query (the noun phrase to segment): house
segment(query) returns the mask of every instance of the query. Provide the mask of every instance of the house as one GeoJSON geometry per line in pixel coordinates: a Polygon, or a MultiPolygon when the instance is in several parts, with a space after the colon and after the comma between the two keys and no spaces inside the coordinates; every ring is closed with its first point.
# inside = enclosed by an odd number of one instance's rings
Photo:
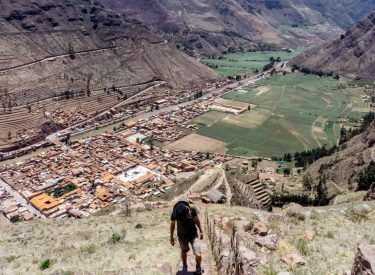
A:
{"type": "Polygon", "coordinates": [[[45,193],[43,193],[39,195],[34,197],[30,200],[30,203],[37,209],[42,212],[49,210],[53,208],[62,204],[62,202],[58,200],[57,200],[45,193]]]}

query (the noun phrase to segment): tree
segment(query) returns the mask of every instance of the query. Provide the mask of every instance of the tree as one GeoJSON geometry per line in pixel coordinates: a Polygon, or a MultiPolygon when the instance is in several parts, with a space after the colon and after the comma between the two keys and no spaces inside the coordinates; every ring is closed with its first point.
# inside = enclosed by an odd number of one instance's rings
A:
{"type": "Polygon", "coordinates": [[[154,150],[154,140],[155,142],[154,137],[153,134],[149,139],[148,144],[149,142],[150,150],[154,150]]]}
{"type": "Polygon", "coordinates": [[[373,161],[372,160],[365,170],[361,171],[358,177],[358,190],[368,190],[370,187],[375,181],[375,162],[373,161]]]}
{"type": "Polygon", "coordinates": [[[72,60],[75,59],[76,55],[75,57],[75,51],[72,44],[70,43],[69,42],[68,49],[68,53],[70,57],[72,60]]]}
{"type": "Polygon", "coordinates": [[[319,182],[316,188],[315,205],[326,205],[328,201],[328,189],[326,185],[326,177],[325,173],[321,173],[320,177],[319,182]]]}
{"type": "Polygon", "coordinates": [[[303,182],[302,182],[304,190],[309,191],[311,191],[313,186],[313,180],[310,173],[308,173],[303,176],[303,182]]]}
{"type": "Polygon", "coordinates": [[[284,174],[284,176],[289,176],[291,172],[291,169],[289,168],[284,168],[283,172],[284,174]]]}

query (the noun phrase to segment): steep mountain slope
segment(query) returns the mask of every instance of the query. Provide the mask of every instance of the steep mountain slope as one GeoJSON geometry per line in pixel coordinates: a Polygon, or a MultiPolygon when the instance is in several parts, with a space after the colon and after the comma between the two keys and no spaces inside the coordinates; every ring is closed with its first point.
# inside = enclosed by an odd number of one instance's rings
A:
{"type": "Polygon", "coordinates": [[[164,39],[152,33],[138,23],[127,19],[105,8],[98,1],[84,0],[38,0],[34,1],[12,0],[1,0],[0,5],[0,145],[16,144],[21,140],[29,142],[30,138],[35,136],[40,140],[40,129],[44,133],[56,131],[55,121],[65,121],[71,125],[110,108],[121,101],[153,85],[158,81],[165,81],[167,85],[173,88],[194,89],[219,78],[215,72],[167,43],[164,39]],[[41,126],[46,123],[48,129],[44,130],[41,126]]]}
{"type": "MultiPolygon", "coordinates": [[[[170,208],[155,209],[151,211],[134,211],[131,217],[127,217],[118,210],[112,212],[109,208],[101,215],[77,220],[67,219],[31,221],[2,226],[0,219],[0,274],[99,274],[176,274],[181,268],[179,246],[170,246],[168,233],[169,225],[170,208]],[[40,264],[49,258],[50,264],[46,270],[40,271],[40,264]]],[[[276,274],[283,271],[293,271],[293,274],[341,274],[352,267],[358,243],[363,244],[373,243],[375,239],[374,220],[375,207],[374,203],[369,202],[365,204],[334,206],[316,208],[290,207],[277,213],[272,213],[241,207],[217,205],[207,205],[207,212],[199,205],[202,215],[207,214],[209,224],[216,226],[205,231],[204,242],[209,240],[216,256],[221,259],[216,268],[223,270],[225,265],[240,265],[241,261],[249,261],[251,265],[242,266],[246,271],[255,270],[244,274],[276,274]],[[290,254],[296,255],[305,262],[302,266],[285,261],[284,257],[290,254]],[[259,219],[269,233],[265,237],[254,234],[255,229],[259,219]],[[236,235],[233,230],[234,224],[236,229],[236,235]],[[236,243],[230,239],[235,237],[236,243]]],[[[214,261],[213,254],[203,253],[204,261],[208,259],[214,261]]],[[[194,261],[191,250],[188,255],[188,262],[194,261]]],[[[228,268],[228,274],[234,274],[235,268],[228,268]]],[[[206,270],[205,274],[216,274],[206,270]]],[[[201,221],[206,223],[202,217],[201,221]]]]}
{"type": "Polygon", "coordinates": [[[330,156],[322,158],[318,160],[307,168],[306,173],[311,175],[313,181],[313,185],[316,186],[319,182],[320,177],[324,174],[327,179],[326,183],[329,190],[329,194],[332,195],[339,194],[348,190],[354,190],[357,188],[358,180],[358,175],[368,166],[370,162],[375,160],[375,154],[374,150],[375,140],[375,125],[373,121],[367,130],[363,133],[354,137],[342,145],[340,150],[330,156]]]}
{"type": "Polygon", "coordinates": [[[310,8],[319,12],[328,21],[332,22],[337,25],[346,30],[352,27],[359,21],[368,15],[375,10],[375,5],[374,1],[370,0],[339,0],[335,1],[325,0],[303,0],[303,3],[310,8]]]}
{"type": "Polygon", "coordinates": [[[151,33],[138,24],[127,20],[117,14],[106,9],[97,2],[87,1],[40,0],[32,2],[4,0],[0,2],[0,72],[0,82],[2,87],[7,86],[10,93],[17,97],[25,90],[39,95],[41,99],[52,90],[50,85],[54,83],[56,92],[60,92],[72,87],[78,89],[86,85],[82,78],[87,78],[91,74],[91,83],[93,90],[115,85],[120,86],[129,86],[150,81],[156,78],[165,80],[171,85],[177,87],[186,87],[193,83],[202,84],[217,77],[215,73],[201,64],[171,47],[161,38],[151,33]]]}
{"type": "Polygon", "coordinates": [[[303,53],[292,60],[292,64],[296,64],[302,67],[307,67],[316,70],[322,70],[327,72],[331,71],[353,76],[357,76],[368,79],[375,79],[375,13],[372,13],[371,15],[361,21],[345,34],[332,42],[328,42],[303,53]]]}
{"type": "Polygon", "coordinates": [[[107,6],[116,11],[124,13],[128,16],[150,25],[165,34],[168,39],[172,39],[181,47],[193,54],[208,54],[220,52],[230,49],[259,49],[261,43],[275,44],[279,46],[293,47],[303,45],[311,45],[318,41],[323,41],[335,34],[341,33],[343,28],[348,28],[357,20],[375,8],[373,1],[366,0],[360,2],[352,0],[332,1],[319,0],[311,1],[303,0],[299,1],[287,0],[259,0],[255,1],[243,0],[222,0],[218,1],[186,0],[168,0],[164,1],[156,0],[100,0],[107,6]],[[341,6],[342,2],[354,8],[350,12],[341,6]],[[341,12],[340,19],[335,16],[341,12]]]}

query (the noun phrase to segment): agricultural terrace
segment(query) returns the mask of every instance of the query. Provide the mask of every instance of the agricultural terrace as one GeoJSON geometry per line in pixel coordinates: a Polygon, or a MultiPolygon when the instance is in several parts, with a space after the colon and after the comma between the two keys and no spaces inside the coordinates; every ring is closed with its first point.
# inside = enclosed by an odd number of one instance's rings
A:
{"type": "Polygon", "coordinates": [[[270,62],[271,57],[275,58],[280,57],[281,61],[286,61],[291,59],[299,54],[305,50],[305,48],[297,48],[290,53],[283,51],[273,51],[257,52],[235,53],[221,55],[216,58],[212,59],[204,59],[203,63],[209,66],[222,75],[227,76],[233,76],[239,74],[248,74],[255,73],[257,69],[258,71],[262,71],[263,67],[270,62]]]}
{"type": "Polygon", "coordinates": [[[225,100],[241,102],[258,106],[240,115],[227,114],[216,111],[211,111],[192,120],[199,127],[194,135],[185,137],[184,143],[189,145],[190,150],[203,136],[212,140],[212,148],[206,143],[206,151],[215,151],[219,142],[226,145],[226,153],[233,155],[254,156],[281,156],[286,152],[295,152],[326,145],[328,147],[332,146],[337,143],[340,131],[339,120],[344,121],[349,118],[358,119],[369,111],[368,103],[363,103],[361,96],[363,92],[362,88],[349,88],[333,78],[322,78],[312,75],[304,75],[299,73],[282,76],[276,76],[259,81],[256,85],[251,85],[244,89],[233,91],[223,96],[225,100]]]}

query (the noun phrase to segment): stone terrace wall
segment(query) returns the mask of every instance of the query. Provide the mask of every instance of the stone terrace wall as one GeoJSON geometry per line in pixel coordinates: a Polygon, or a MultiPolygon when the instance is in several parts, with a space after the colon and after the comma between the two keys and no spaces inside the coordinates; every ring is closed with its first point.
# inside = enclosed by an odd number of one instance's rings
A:
{"type": "Polygon", "coordinates": [[[211,243],[214,259],[216,263],[219,275],[249,275],[256,274],[253,267],[257,265],[257,259],[256,254],[245,246],[245,243],[242,237],[246,222],[241,220],[236,220],[225,217],[210,217],[206,212],[206,217],[208,237],[211,243]]]}

